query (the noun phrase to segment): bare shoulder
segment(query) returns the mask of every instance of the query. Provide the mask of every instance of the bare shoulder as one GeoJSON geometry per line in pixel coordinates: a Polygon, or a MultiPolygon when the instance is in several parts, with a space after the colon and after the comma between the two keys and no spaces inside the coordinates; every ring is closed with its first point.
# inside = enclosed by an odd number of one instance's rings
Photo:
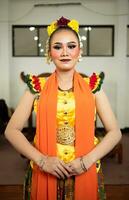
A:
{"type": "Polygon", "coordinates": [[[102,88],[101,90],[97,92],[94,94],[96,99],[97,99],[97,100],[102,98],[104,100],[106,97],[107,99],[107,96],[104,90],[102,88]]]}
{"type": "Polygon", "coordinates": [[[26,89],[22,97],[23,98],[29,98],[30,101],[31,99],[34,100],[35,99],[37,95],[30,92],[31,91],[27,89],[27,91],[26,89]]]}
{"type": "Polygon", "coordinates": [[[33,94],[28,90],[26,90],[20,100],[17,107],[18,108],[22,107],[20,108],[24,110],[26,110],[24,109],[30,110],[30,108],[32,108],[34,100],[35,100],[36,96],[37,95],[33,94]]]}
{"type": "Polygon", "coordinates": [[[103,90],[102,88],[100,91],[94,94],[95,95],[96,105],[97,110],[101,110],[102,109],[106,110],[106,108],[110,109],[109,108],[111,109],[110,103],[106,94],[103,90]]]}
{"type": "Polygon", "coordinates": [[[29,91],[28,90],[26,91],[25,92],[21,98],[17,106],[16,107],[15,111],[12,116],[9,122],[8,127],[14,128],[19,130],[23,130],[21,129],[23,128],[25,123],[28,119],[32,111],[32,108],[35,97],[35,95],[34,95],[29,91]]]}
{"type": "Polygon", "coordinates": [[[113,111],[110,103],[107,96],[103,90],[101,89],[100,91],[95,94],[96,106],[96,110],[103,124],[106,129],[106,130],[110,130],[115,127],[115,128],[119,126],[118,125],[116,119],[116,118],[113,111]]]}

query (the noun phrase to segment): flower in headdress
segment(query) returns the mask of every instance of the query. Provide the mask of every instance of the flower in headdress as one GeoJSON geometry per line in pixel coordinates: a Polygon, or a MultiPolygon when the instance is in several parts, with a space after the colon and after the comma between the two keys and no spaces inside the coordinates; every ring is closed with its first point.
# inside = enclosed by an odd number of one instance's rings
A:
{"type": "Polygon", "coordinates": [[[50,26],[47,27],[47,31],[49,36],[57,29],[57,22],[55,21],[53,22],[52,22],[50,26]]]}
{"type": "Polygon", "coordinates": [[[68,24],[68,26],[76,32],[78,33],[79,31],[79,23],[75,20],[71,20],[68,24]]]}
{"type": "Polygon", "coordinates": [[[63,16],[58,20],[57,21],[57,25],[58,27],[67,26],[70,21],[69,19],[65,18],[63,16]]]}
{"type": "Polygon", "coordinates": [[[62,27],[69,27],[73,30],[78,33],[79,31],[79,24],[76,20],[72,20],[70,21],[69,19],[65,18],[62,16],[59,20],[52,22],[47,28],[48,35],[51,36],[51,35],[57,28],[62,27]]]}

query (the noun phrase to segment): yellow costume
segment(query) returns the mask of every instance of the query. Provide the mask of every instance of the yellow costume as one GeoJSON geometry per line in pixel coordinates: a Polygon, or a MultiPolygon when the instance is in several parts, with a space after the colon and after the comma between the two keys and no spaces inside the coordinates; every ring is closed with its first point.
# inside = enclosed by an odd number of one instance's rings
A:
{"type": "MultiPolygon", "coordinates": [[[[72,90],[68,91],[63,91],[59,89],[58,91],[57,106],[57,126],[59,130],[59,128],[70,127],[74,128],[75,116],[75,103],[74,94],[72,90]]],[[[68,145],[57,143],[57,156],[66,163],[71,161],[74,160],[75,156],[75,150],[73,145],[68,145]]],[[[41,88],[42,90],[46,81],[46,79],[44,78],[40,78],[41,86],[41,88]]],[[[34,103],[34,109],[36,113],[37,111],[37,107],[38,99],[36,99],[34,103]]],[[[97,161],[97,172],[99,171],[100,167],[100,161],[97,161]]],[[[95,136],[94,140],[94,144],[97,145],[99,141],[95,136]]],[[[89,82],[89,78],[84,78],[84,79],[88,84],[89,82]]],[[[96,81],[100,82],[100,78],[96,81]]],[[[31,161],[31,165],[32,167],[32,163],[31,161]]]]}
{"type": "MultiPolygon", "coordinates": [[[[57,122],[57,156],[66,163],[67,163],[75,159],[75,151],[74,144],[75,136],[71,134],[73,134],[72,129],[74,129],[75,117],[75,104],[74,93],[72,89],[68,91],[63,91],[60,89],[58,89],[57,102],[57,114],[56,118],[57,122]],[[65,138],[64,135],[68,133],[69,135],[65,138]],[[69,137],[69,141],[64,140],[69,137]],[[70,141],[71,141],[70,145],[69,142],[70,141]]],[[[41,90],[43,89],[46,82],[46,78],[29,75],[27,75],[23,77],[24,82],[26,82],[31,92],[35,94],[37,93],[39,98],[41,90]]],[[[92,73],[94,74],[90,77],[84,78],[84,79],[89,85],[90,86],[93,93],[100,90],[102,82],[103,82],[103,76],[92,73]]],[[[37,112],[37,110],[38,98],[36,98],[34,102],[34,111],[37,112]]],[[[98,161],[96,166],[97,172],[99,172],[100,166],[100,161],[98,161]]],[[[94,144],[97,145],[99,141],[95,136],[94,140],[94,144]]],[[[25,185],[29,185],[28,182],[31,178],[32,177],[28,178],[27,176],[27,184],[25,185]]],[[[31,160],[31,166],[33,169],[33,163],[31,160]]],[[[34,143],[36,139],[37,138],[34,138],[34,143]]],[[[100,189],[103,190],[103,188],[100,189]]],[[[96,117],[96,112],[95,115],[96,117]]],[[[105,198],[100,198],[103,199],[105,198]]]]}

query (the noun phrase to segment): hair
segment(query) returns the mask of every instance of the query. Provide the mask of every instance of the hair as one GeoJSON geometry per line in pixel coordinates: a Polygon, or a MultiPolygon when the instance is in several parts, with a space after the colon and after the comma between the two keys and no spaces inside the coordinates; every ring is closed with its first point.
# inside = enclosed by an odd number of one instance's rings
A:
{"type": "Polygon", "coordinates": [[[81,47],[81,42],[79,34],[75,31],[69,27],[67,26],[61,26],[63,27],[58,27],[51,35],[47,40],[46,43],[46,51],[47,63],[50,64],[51,59],[49,54],[50,50],[51,43],[52,39],[55,34],[55,33],[59,32],[63,30],[67,30],[73,32],[76,37],[78,41],[79,47],[81,47]]]}
{"type": "Polygon", "coordinates": [[[8,109],[7,105],[4,99],[0,99],[0,118],[4,123],[8,121],[9,120],[8,109]]]}

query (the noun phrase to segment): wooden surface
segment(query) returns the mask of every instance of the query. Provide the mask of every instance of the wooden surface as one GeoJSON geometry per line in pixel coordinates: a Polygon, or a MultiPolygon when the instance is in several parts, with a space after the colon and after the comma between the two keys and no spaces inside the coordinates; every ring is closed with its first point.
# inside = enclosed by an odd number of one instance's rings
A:
{"type": "Polygon", "coordinates": [[[107,196],[107,200],[129,200],[129,185],[106,185],[105,187],[107,196]]]}
{"type": "MultiPolygon", "coordinates": [[[[107,185],[105,186],[107,195],[107,200],[129,200],[129,185],[107,185]]],[[[23,200],[22,195],[23,187],[22,185],[2,186],[1,184],[0,189],[0,200],[23,200]]]]}
{"type": "Polygon", "coordinates": [[[10,185],[12,186],[4,185],[0,185],[0,200],[23,200],[23,186],[21,185],[10,185]]]}

